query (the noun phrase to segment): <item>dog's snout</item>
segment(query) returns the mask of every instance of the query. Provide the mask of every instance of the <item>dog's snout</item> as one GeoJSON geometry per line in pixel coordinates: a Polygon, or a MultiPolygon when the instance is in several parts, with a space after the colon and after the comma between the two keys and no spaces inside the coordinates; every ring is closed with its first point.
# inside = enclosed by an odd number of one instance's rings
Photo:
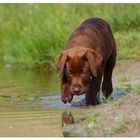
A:
{"type": "Polygon", "coordinates": [[[77,84],[74,84],[72,87],[73,92],[77,94],[81,92],[81,87],[82,89],[81,85],[77,84]]]}

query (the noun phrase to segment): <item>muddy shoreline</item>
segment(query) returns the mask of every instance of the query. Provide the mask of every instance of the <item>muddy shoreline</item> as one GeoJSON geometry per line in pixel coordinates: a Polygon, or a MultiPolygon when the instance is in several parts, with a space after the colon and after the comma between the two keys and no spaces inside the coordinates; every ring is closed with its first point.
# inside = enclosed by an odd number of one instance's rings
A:
{"type": "MultiPolygon", "coordinates": [[[[79,104],[79,102],[84,96],[79,98],[75,97],[74,104],[79,106],[72,106],[69,104],[63,104],[59,98],[60,95],[53,95],[41,97],[34,98],[30,97],[24,98],[11,98],[7,95],[9,98],[1,97],[0,106],[1,115],[0,116],[0,123],[1,131],[0,136],[29,136],[38,136],[42,137],[47,136],[51,137],[76,136],[129,136],[140,136],[140,100],[140,90],[136,88],[140,86],[140,77],[139,73],[140,69],[140,60],[132,60],[130,61],[123,61],[117,62],[116,66],[113,73],[113,78],[114,92],[117,98],[116,100],[110,100],[105,103],[95,106],[86,107],[83,105],[79,104]],[[72,113],[74,120],[74,124],[68,124],[62,127],[62,114],[67,111],[72,113]]],[[[17,89],[20,91],[20,88],[17,89]]]]}
{"type": "Polygon", "coordinates": [[[107,103],[103,103],[100,105],[88,108],[88,115],[85,115],[83,121],[67,126],[63,127],[63,132],[64,136],[68,137],[71,136],[86,137],[90,136],[94,137],[103,136],[101,137],[112,136],[122,136],[120,137],[127,136],[134,136],[139,137],[140,135],[140,86],[139,88],[140,82],[140,74],[139,76],[140,68],[140,61],[138,60],[129,61],[117,62],[113,75],[113,80],[114,86],[116,89],[119,84],[119,88],[119,89],[129,91],[128,93],[125,93],[125,95],[118,99],[112,101],[108,100],[107,103]]]}

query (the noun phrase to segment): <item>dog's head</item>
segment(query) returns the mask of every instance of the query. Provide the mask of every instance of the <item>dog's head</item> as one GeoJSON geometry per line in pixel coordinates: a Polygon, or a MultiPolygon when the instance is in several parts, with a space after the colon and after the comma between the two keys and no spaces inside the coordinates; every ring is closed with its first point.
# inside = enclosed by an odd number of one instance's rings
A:
{"type": "Polygon", "coordinates": [[[64,51],[60,54],[56,60],[57,69],[59,74],[61,78],[65,76],[66,78],[67,76],[67,82],[69,83],[70,87],[70,92],[74,95],[80,95],[86,92],[88,88],[89,84],[89,82],[92,76],[96,77],[97,76],[102,59],[101,55],[91,49],[87,48],[82,48],[74,48],[68,49],[64,51]]]}

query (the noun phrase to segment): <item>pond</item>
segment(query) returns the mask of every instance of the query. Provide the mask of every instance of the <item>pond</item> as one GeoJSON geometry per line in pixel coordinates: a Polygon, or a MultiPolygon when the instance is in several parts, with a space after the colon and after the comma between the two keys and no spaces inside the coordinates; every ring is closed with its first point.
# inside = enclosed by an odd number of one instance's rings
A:
{"type": "MultiPolygon", "coordinates": [[[[61,115],[66,109],[68,110],[74,108],[69,104],[62,104],[60,97],[60,82],[57,76],[56,72],[50,72],[42,73],[38,71],[31,71],[15,69],[1,67],[0,78],[0,125],[1,131],[0,136],[62,136],[61,123],[61,115]]],[[[81,100],[84,96],[74,97],[74,101],[81,100]]]]}
{"type": "MultiPolygon", "coordinates": [[[[62,127],[62,122],[61,115],[66,111],[71,111],[75,119],[79,118],[81,116],[87,112],[87,107],[84,106],[84,95],[80,96],[75,96],[71,104],[67,103],[68,104],[62,104],[60,97],[60,82],[57,76],[56,72],[48,72],[44,73],[37,71],[31,71],[15,69],[0,67],[0,124],[0,136],[51,136],[49,137],[56,136],[63,136],[62,127]]],[[[118,99],[124,95],[124,91],[114,91],[113,96],[114,99],[118,99]]]]}

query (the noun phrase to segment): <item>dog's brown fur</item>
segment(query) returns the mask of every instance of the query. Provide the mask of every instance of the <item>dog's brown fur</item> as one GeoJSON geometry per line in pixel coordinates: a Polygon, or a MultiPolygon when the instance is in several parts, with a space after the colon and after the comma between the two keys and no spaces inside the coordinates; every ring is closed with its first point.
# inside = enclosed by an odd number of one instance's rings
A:
{"type": "Polygon", "coordinates": [[[97,18],[89,18],[82,23],[72,34],[68,40],[64,51],[60,54],[56,60],[57,69],[61,78],[61,88],[62,92],[61,94],[61,98],[64,103],[69,102],[71,102],[73,95],[80,95],[84,93],[87,95],[85,96],[87,105],[94,105],[99,104],[98,95],[100,89],[102,77],[103,77],[102,89],[103,93],[106,97],[110,96],[113,90],[112,85],[112,72],[115,65],[116,59],[116,47],[114,38],[110,27],[108,23],[101,19],[97,18]]]}

